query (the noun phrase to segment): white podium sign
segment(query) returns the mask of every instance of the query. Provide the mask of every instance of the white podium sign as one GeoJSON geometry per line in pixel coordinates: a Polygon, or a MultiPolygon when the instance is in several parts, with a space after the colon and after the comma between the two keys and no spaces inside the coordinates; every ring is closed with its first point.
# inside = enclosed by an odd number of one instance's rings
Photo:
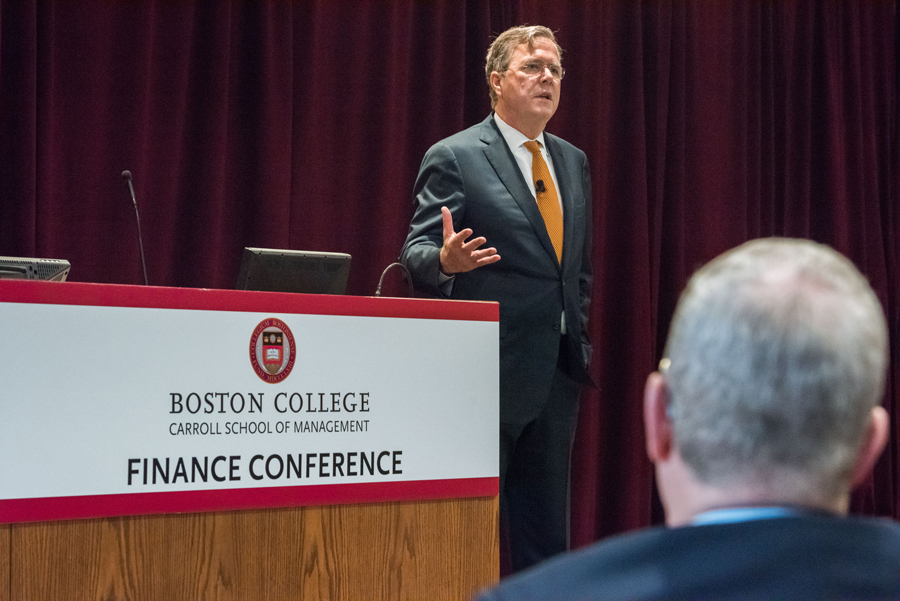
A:
{"type": "Polygon", "coordinates": [[[498,308],[496,304],[80,284],[0,281],[0,360],[5,376],[0,392],[0,523],[137,514],[498,494],[498,308]]]}

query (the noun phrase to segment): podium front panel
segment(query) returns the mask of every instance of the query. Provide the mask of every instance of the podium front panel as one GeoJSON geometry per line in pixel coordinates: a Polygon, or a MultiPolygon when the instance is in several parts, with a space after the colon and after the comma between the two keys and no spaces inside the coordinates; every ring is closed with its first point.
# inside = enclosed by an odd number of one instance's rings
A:
{"type": "Polygon", "coordinates": [[[147,514],[485,496],[498,494],[498,305],[418,299],[371,298],[87,284],[1,281],[0,290],[0,361],[5,374],[0,403],[0,523],[147,514]]]}

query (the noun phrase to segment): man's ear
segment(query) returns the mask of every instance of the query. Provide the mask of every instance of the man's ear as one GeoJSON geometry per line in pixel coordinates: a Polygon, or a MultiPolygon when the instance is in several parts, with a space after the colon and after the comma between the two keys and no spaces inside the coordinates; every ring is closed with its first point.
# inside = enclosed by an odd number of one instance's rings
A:
{"type": "Polygon", "coordinates": [[[889,435],[889,417],[885,409],[879,405],[872,409],[865,435],[851,473],[851,487],[856,487],[867,479],[887,443],[889,435]]]}
{"type": "Polygon", "coordinates": [[[649,375],[645,386],[644,397],[644,419],[647,455],[651,461],[655,463],[667,460],[672,452],[674,438],[672,425],[667,412],[669,400],[669,393],[667,384],[663,375],[658,372],[654,372],[649,375]]]}
{"type": "Polygon", "coordinates": [[[500,82],[501,76],[499,72],[493,71],[490,75],[489,79],[491,87],[495,92],[499,97],[501,91],[500,82]]]}

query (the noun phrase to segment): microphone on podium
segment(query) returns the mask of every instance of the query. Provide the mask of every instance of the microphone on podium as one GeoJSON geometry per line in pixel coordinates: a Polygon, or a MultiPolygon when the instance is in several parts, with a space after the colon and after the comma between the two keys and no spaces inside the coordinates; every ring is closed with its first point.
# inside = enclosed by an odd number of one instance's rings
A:
{"type": "Polygon", "coordinates": [[[137,203],[132,181],[132,173],[128,170],[122,171],[122,177],[127,183],[129,188],[135,211],[137,227],[139,239],[139,244],[145,285],[149,285],[148,281],[143,244],[142,240],[139,216],[137,203]]]}
{"type": "Polygon", "coordinates": [[[394,262],[387,266],[381,275],[375,293],[375,297],[380,297],[384,279],[388,272],[394,268],[399,268],[403,274],[408,286],[408,294],[411,299],[414,295],[414,290],[410,273],[406,267],[406,266],[399,262],[394,262]]]}

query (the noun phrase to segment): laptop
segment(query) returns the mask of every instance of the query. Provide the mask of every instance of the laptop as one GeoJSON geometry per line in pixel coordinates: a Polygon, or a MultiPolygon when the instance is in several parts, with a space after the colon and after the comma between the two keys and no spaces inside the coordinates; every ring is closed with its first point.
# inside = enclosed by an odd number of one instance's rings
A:
{"type": "Polygon", "coordinates": [[[349,254],[341,253],[245,247],[235,289],[244,290],[303,293],[314,294],[346,294],[351,258],[349,254]]]}

